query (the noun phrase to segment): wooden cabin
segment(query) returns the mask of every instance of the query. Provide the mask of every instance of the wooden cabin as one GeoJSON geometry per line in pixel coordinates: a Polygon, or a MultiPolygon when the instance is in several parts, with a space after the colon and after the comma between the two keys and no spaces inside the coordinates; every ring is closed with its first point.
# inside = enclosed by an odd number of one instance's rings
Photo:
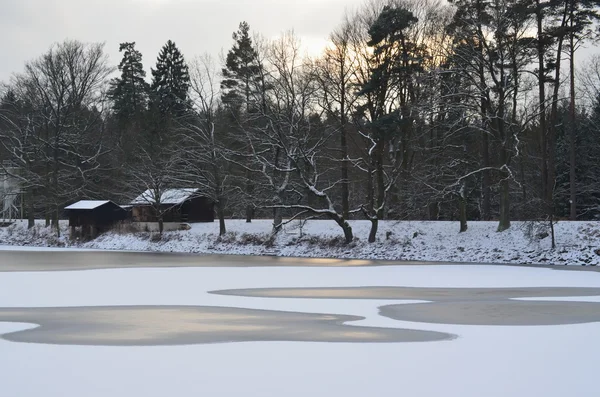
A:
{"type": "Polygon", "coordinates": [[[80,235],[84,238],[94,238],[100,233],[107,231],[119,222],[127,219],[128,215],[125,209],[111,201],[106,200],[102,201],[98,200],[81,200],[64,208],[69,220],[69,225],[71,229],[71,236],[74,237],[78,235],[77,230],[80,229],[80,235]]]}
{"type": "Polygon", "coordinates": [[[209,222],[214,222],[214,204],[212,200],[202,195],[198,189],[194,188],[181,188],[177,189],[168,189],[161,191],[159,197],[157,192],[151,189],[145,191],[130,203],[132,210],[132,218],[134,222],[158,222],[158,213],[162,214],[163,222],[168,223],[209,222]],[[159,204],[157,207],[157,196],[159,199],[159,204]]]}

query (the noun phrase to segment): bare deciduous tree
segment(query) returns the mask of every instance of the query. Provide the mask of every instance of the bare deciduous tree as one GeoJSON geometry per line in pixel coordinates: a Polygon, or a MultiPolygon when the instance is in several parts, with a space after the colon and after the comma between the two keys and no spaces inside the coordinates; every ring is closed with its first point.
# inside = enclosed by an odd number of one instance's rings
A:
{"type": "Polygon", "coordinates": [[[307,66],[300,55],[300,43],[292,33],[287,33],[269,46],[268,57],[268,82],[270,89],[263,109],[255,115],[256,119],[252,123],[253,127],[246,130],[246,137],[252,154],[246,166],[259,176],[263,190],[269,192],[268,204],[263,206],[274,211],[273,232],[279,231],[283,223],[283,211],[293,211],[292,219],[308,214],[328,217],[336,222],[343,230],[345,242],[350,243],[353,238],[352,230],[346,219],[338,212],[328,191],[340,182],[336,179],[331,183],[320,178],[328,171],[322,151],[334,131],[318,131],[314,126],[320,122],[320,114],[315,114],[317,107],[315,95],[318,89],[312,71],[312,66],[307,66]]]}
{"type": "Polygon", "coordinates": [[[75,197],[85,195],[91,176],[98,170],[100,157],[106,153],[103,143],[103,129],[106,92],[108,77],[113,69],[109,66],[101,44],[86,44],[76,41],[66,41],[52,46],[49,51],[37,59],[26,64],[24,72],[15,76],[12,85],[17,97],[25,104],[19,129],[15,127],[11,136],[16,145],[11,145],[15,160],[33,173],[26,172],[29,185],[37,187],[36,194],[44,196],[47,211],[58,231],[59,207],[75,197]],[[32,156],[35,156],[36,166],[32,167],[32,156]]]}
{"type": "Polygon", "coordinates": [[[202,195],[208,197],[214,202],[219,222],[220,235],[224,235],[226,231],[225,216],[225,208],[229,199],[236,194],[232,184],[227,153],[231,152],[225,145],[225,141],[218,134],[224,134],[228,132],[224,126],[219,127],[219,122],[223,123],[224,119],[219,113],[219,99],[221,95],[218,89],[217,72],[211,58],[207,55],[194,61],[190,67],[191,98],[194,105],[194,115],[181,126],[179,144],[174,157],[179,159],[181,163],[175,170],[175,180],[180,181],[190,186],[199,187],[202,195]]]}

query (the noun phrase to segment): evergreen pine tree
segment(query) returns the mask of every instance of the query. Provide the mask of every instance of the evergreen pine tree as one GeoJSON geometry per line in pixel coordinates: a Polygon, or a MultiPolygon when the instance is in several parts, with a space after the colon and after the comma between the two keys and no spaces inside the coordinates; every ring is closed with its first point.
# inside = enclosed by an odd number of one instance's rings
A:
{"type": "Polygon", "coordinates": [[[188,93],[190,85],[190,80],[188,67],[181,52],[170,39],[162,48],[157,59],[156,69],[152,69],[152,81],[151,90],[153,105],[160,111],[162,118],[175,117],[179,117],[185,114],[189,108],[189,102],[188,93]]]}
{"type": "MultiPolygon", "coordinates": [[[[249,35],[249,24],[241,21],[238,31],[232,34],[234,44],[227,55],[226,62],[222,72],[224,78],[221,82],[222,96],[222,102],[235,117],[241,114],[247,115],[258,110],[265,109],[265,87],[261,65],[258,54],[249,35]]],[[[248,197],[252,197],[254,190],[251,173],[246,169],[246,185],[245,190],[248,197]]],[[[248,203],[246,210],[246,221],[250,223],[254,213],[253,203],[248,203]]],[[[248,117],[241,117],[238,123],[246,128],[249,122],[248,117]]]]}
{"type": "Polygon", "coordinates": [[[120,44],[119,51],[124,53],[121,61],[118,67],[121,73],[121,77],[113,80],[113,84],[110,95],[113,101],[113,110],[117,119],[121,122],[129,123],[134,121],[146,110],[148,101],[148,85],[145,80],[146,73],[143,68],[142,61],[142,55],[139,51],[135,49],[135,42],[126,42],[120,44]]]}
{"type": "Polygon", "coordinates": [[[225,67],[222,72],[224,78],[221,83],[221,87],[224,93],[222,98],[223,103],[235,110],[244,110],[249,113],[252,108],[253,98],[253,92],[256,92],[257,85],[260,85],[261,77],[261,67],[256,50],[249,35],[249,26],[247,22],[241,22],[238,31],[233,33],[232,37],[235,42],[233,46],[229,51],[227,55],[225,67]]]}

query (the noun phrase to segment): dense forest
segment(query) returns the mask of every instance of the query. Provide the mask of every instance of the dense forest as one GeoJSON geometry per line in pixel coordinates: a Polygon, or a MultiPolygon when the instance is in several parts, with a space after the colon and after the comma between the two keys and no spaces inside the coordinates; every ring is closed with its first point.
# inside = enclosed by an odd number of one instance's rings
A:
{"type": "Polygon", "coordinates": [[[160,211],[161,191],[177,187],[198,187],[214,202],[222,233],[226,233],[226,218],[273,218],[274,233],[289,219],[323,217],[338,223],[348,243],[354,238],[348,219],[368,219],[372,225],[369,241],[376,240],[379,219],[460,220],[460,231],[467,230],[469,220],[498,220],[498,232],[508,229],[512,220],[600,219],[600,58],[593,58],[582,68],[577,57],[583,45],[593,46],[596,39],[599,1],[551,0],[395,0],[369,2],[346,17],[329,37],[329,45],[319,57],[306,57],[299,40],[291,31],[272,41],[263,38],[243,21],[232,37],[232,45],[221,62],[205,56],[187,59],[170,39],[160,51],[149,77],[134,42],[121,43],[122,61],[112,68],[101,44],[67,41],[56,44],[3,85],[0,98],[0,156],[4,169],[18,179],[24,193],[25,212],[29,219],[46,218],[48,225],[57,225],[64,206],[80,199],[111,199],[124,205],[147,188],[154,192],[156,211],[160,211]]]}

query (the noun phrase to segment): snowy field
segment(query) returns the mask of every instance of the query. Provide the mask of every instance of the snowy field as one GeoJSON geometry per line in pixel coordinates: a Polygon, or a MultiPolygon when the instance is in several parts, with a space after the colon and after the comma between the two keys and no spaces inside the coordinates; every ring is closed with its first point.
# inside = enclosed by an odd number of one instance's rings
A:
{"type": "MultiPolygon", "coordinates": [[[[377,287],[394,286],[451,288],[600,287],[600,274],[595,272],[569,272],[535,268],[448,265],[442,266],[320,267],[121,269],[62,272],[22,272],[0,273],[0,320],[7,308],[39,308],[154,305],[207,306],[360,316],[365,320],[349,322],[347,327],[380,327],[435,331],[455,335],[454,339],[435,342],[405,343],[246,342],[171,346],[80,346],[76,340],[113,332],[115,340],[135,330],[151,344],[152,335],[168,330],[167,320],[159,314],[156,318],[132,317],[127,328],[110,329],[109,316],[93,320],[106,323],[104,328],[60,328],[54,331],[65,334],[66,342],[62,345],[12,342],[0,339],[0,367],[3,395],[64,397],[171,396],[359,396],[532,397],[597,396],[596,378],[600,348],[594,336],[600,334],[600,322],[546,326],[495,326],[439,324],[393,320],[379,315],[378,307],[391,304],[415,304],[419,301],[364,299],[316,299],[260,298],[219,295],[208,291],[247,288],[334,287],[377,287]]],[[[600,297],[530,298],[526,300],[600,302],[600,297]]],[[[0,333],[5,334],[30,328],[32,324],[0,323],[0,333]]]]}
{"type": "Polygon", "coordinates": [[[255,220],[250,225],[241,220],[227,220],[228,235],[218,238],[218,222],[193,224],[191,230],[165,233],[162,240],[158,241],[148,233],[108,233],[91,242],[81,243],[69,241],[67,227],[63,222],[63,236],[59,239],[55,237],[53,232],[39,224],[32,230],[27,231],[25,222],[20,222],[7,228],[0,228],[0,245],[147,251],[222,254],[267,255],[302,257],[326,257],[364,259],[433,261],[452,262],[575,265],[596,266],[600,264],[600,256],[594,252],[600,248],[600,222],[575,222],[561,221],[555,224],[557,248],[551,251],[551,241],[543,225],[515,221],[510,229],[501,233],[496,232],[497,222],[470,222],[468,232],[458,233],[459,226],[457,222],[404,221],[381,221],[378,241],[370,245],[367,241],[370,223],[366,221],[351,221],[356,241],[349,245],[343,245],[341,229],[332,221],[314,220],[301,224],[296,222],[286,225],[273,241],[269,241],[272,224],[271,220],[255,220]]]}

